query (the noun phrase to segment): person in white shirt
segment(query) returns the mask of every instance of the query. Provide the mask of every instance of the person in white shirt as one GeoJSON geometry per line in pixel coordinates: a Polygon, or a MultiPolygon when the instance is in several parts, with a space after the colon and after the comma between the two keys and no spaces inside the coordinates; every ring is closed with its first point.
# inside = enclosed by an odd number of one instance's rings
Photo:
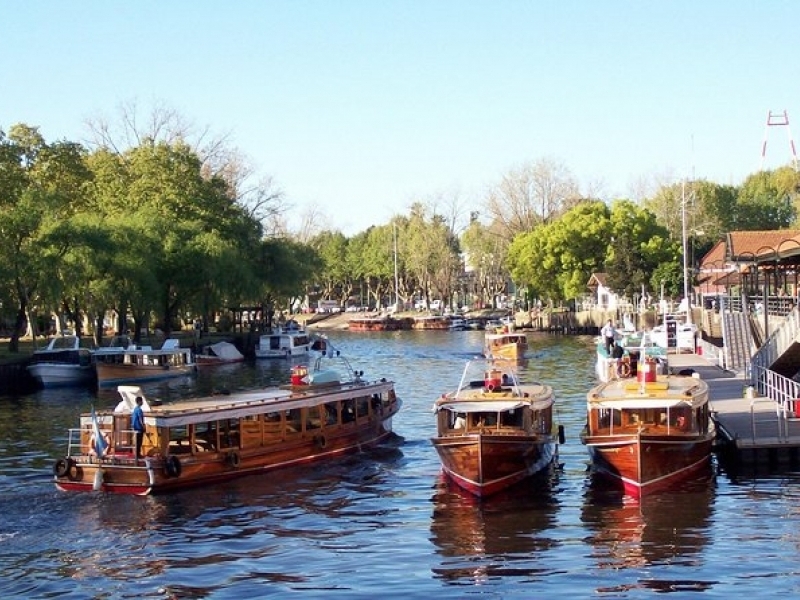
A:
{"type": "Polygon", "coordinates": [[[614,327],[613,323],[611,319],[609,319],[606,324],[601,330],[601,334],[604,340],[605,346],[608,354],[610,357],[615,341],[616,331],[614,327]]]}

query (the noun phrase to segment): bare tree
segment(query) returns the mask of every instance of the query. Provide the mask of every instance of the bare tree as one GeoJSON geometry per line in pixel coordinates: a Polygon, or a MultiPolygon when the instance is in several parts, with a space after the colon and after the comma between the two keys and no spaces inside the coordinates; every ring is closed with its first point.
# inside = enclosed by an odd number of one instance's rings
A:
{"type": "Polygon", "coordinates": [[[501,225],[499,229],[509,241],[517,234],[530,231],[539,225],[549,222],[573,206],[580,200],[580,196],[577,183],[566,166],[552,159],[544,158],[511,171],[503,177],[499,185],[490,190],[486,202],[487,213],[491,220],[501,225]]]}
{"type": "Polygon", "coordinates": [[[232,145],[230,133],[215,135],[209,127],[198,127],[184,117],[179,112],[163,103],[156,103],[145,116],[135,100],[122,103],[117,107],[117,117],[113,121],[103,116],[87,119],[86,124],[92,136],[86,145],[105,148],[121,156],[130,148],[161,142],[169,144],[186,143],[197,155],[201,161],[201,173],[206,177],[220,177],[226,184],[231,198],[245,208],[250,216],[261,223],[265,231],[274,231],[281,214],[288,210],[283,192],[275,183],[271,176],[265,176],[255,181],[256,170],[250,160],[239,150],[232,145]]]}

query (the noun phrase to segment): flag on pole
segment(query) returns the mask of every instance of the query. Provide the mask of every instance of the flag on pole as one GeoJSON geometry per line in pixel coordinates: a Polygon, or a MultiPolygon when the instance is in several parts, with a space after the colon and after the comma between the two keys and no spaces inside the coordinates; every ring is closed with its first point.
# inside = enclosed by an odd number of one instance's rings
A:
{"type": "Polygon", "coordinates": [[[103,456],[107,449],[108,445],[100,429],[96,414],[93,405],[91,412],[92,417],[94,444],[94,449],[98,457],[99,456],[103,456]]]}

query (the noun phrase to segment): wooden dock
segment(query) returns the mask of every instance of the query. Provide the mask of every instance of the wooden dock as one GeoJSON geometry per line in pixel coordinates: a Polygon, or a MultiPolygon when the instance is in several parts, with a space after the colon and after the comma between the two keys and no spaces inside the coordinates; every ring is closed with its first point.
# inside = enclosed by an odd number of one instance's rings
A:
{"type": "Polygon", "coordinates": [[[794,467],[800,465],[800,419],[788,414],[783,415],[775,401],[765,397],[746,397],[746,388],[749,384],[742,375],[724,370],[700,356],[692,354],[669,355],[669,369],[674,373],[684,369],[693,369],[708,383],[712,413],[717,429],[716,451],[721,461],[730,467],[736,468],[746,466],[766,465],[772,468],[784,466],[794,467]]]}

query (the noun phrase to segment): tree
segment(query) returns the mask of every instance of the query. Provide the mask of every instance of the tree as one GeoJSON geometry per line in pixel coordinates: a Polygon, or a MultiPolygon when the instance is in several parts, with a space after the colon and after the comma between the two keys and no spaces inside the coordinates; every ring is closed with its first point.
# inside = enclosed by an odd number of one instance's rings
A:
{"type": "Polygon", "coordinates": [[[605,270],[609,287],[617,293],[626,295],[630,298],[644,287],[652,289],[651,275],[658,266],[662,264],[681,260],[681,245],[669,239],[669,232],[662,226],[657,223],[655,215],[647,209],[639,207],[629,200],[617,200],[612,205],[610,213],[611,231],[611,240],[606,257],[605,270]]]}
{"type": "Polygon", "coordinates": [[[486,201],[486,208],[489,218],[502,225],[498,229],[509,243],[518,234],[531,231],[537,226],[549,223],[578,202],[580,198],[577,184],[567,167],[552,159],[544,158],[532,163],[526,164],[504,175],[501,182],[491,190],[486,201]]]}
{"type": "Polygon", "coordinates": [[[529,287],[533,295],[555,302],[561,300],[578,297],[584,293],[591,274],[602,270],[611,234],[611,223],[609,208],[601,201],[585,201],[566,213],[561,219],[537,228],[531,232],[517,236],[512,243],[508,255],[508,266],[514,281],[520,285],[529,287]]]}
{"type": "Polygon", "coordinates": [[[798,195],[797,191],[800,184],[800,176],[788,167],[774,171],[762,171],[749,176],[739,188],[736,210],[730,226],[736,230],[766,230],[787,228],[796,220],[798,212],[796,206],[798,195]]]}
{"type": "Polygon", "coordinates": [[[0,130],[0,172],[4,173],[0,181],[0,265],[0,275],[9,283],[10,293],[16,307],[16,316],[9,347],[12,352],[18,351],[20,337],[25,331],[29,310],[39,307],[48,314],[57,307],[62,294],[62,280],[57,277],[59,262],[70,246],[71,242],[66,232],[65,223],[81,204],[83,187],[91,176],[84,162],[85,151],[80,145],[65,141],[47,144],[37,128],[21,124],[10,127],[8,137],[0,130]]]}

